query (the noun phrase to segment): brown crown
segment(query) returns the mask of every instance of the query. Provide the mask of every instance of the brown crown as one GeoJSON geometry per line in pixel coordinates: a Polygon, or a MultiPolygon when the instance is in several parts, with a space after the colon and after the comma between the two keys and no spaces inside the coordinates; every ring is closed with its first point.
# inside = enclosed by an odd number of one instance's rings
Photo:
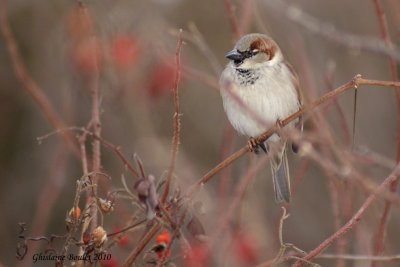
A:
{"type": "Polygon", "coordinates": [[[277,47],[273,41],[259,38],[257,39],[251,43],[250,48],[250,50],[252,50],[256,49],[264,53],[269,56],[268,60],[270,60],[274,57],[277,50],[277,47]]]}

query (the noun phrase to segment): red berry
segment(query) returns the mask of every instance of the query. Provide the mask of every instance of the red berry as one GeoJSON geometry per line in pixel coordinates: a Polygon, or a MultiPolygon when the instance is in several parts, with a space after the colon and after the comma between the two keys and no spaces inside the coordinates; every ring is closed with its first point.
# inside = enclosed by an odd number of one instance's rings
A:
{"type": "Polygon", "coordinates": [[[127,35],[125,36],[119,36],[115,38],[112,42],[111,47],[111,55],[114,62],[116,66],[122,68],[126,68],[132,65],[136,62],[138,55],[138,46],[136,40],[132,37],[127,35]]]}

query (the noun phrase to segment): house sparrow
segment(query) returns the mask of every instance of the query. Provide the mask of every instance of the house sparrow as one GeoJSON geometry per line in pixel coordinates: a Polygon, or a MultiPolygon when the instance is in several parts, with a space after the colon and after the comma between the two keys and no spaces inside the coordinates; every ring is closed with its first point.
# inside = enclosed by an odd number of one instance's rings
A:
{"type": "MultiPolygon", "coordinates": [[[[258,143],[254,138],[261,134],[293,113],[299,110],[301,103],[301,96],[297,77],[293,69],[284,59],[281,51],[276,42],[267,35],[256,33],[243,36],[236,44],[233,50],[226,54],[226,58],[230,59],[221,76],[220,81],[221,94],[225,111],[230,122],[237,132],[250,138],[249,142],[250,150],[258,153],[260,147],[266,152],[272,150],[274,154],[271,160],[271,165],[275,194],[275,198],[278,203],[285,201],[290,203],[290,181],[288,164],[286,152],[286,141],[275,133],[264,143],[258,143]]],[[[287,127],[297,127],[302,131],[302,123],[301,118],[296,122],[290,123],[287,127]]],[[[296,150],[295,144],[291,147],[296,150]]]]}

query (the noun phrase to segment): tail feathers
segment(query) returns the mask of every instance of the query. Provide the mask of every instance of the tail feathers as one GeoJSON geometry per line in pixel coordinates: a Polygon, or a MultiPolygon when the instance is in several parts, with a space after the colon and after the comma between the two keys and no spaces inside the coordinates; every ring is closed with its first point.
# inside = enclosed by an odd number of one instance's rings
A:
{"type": "Polygon", "coordinates": [[[275,195],[275,199],[277,203],[285,202],[289,203],[291,198],[290,185],[290,177],[289,173],[288,162],[286,152],[285,145],[284,145],[281,152],[277,153],[277,155],[273,157],[271,161],[271,165],[273,180],[275,195]]]}

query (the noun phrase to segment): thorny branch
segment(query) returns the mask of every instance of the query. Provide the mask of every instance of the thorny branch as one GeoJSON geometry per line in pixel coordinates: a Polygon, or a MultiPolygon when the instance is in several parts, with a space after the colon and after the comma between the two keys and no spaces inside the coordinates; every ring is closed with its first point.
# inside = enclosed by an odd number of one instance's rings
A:
{"type": "MultiPolygon", "coordinates": [[[[99,65],[98,58],[94,56],[94,70],[92,74],[88,83],[92,99],[92,107],[91,122],[94,134],[99,137],[101,137],[101,131],[100,108],[100,99],[99,76],[99,65]]],[[[101,168],[101,148],[99,139],[94,139],[92,145],[92,171],[96,173],[100,172],[101,168]]],[[[97,192],[98,177],[95,174],[92,178],[92,182],[94,186],[93,190],[93,194],[88,194],[86,204],[91,203],[97,192]]],[[[92,232],[97,226],[97,210],[95,206],[93,206],[90,211],[91,215],[91,221],[90,228],[92,232]]],[[[90,21],[91,17],[88,11],[84,5],[80,2],[80,6],[86,18],[90,21]]],[[[91,32],[90,38],[96,38],[95,33],[91,32]]],[[[92,49],[99,49],[93,45],[92,49]]]]}
{"type": "Polygon", "coordinates": [[[171,152],[170,161],[166,177],[166,181],[165,188],[163,194],[161,198],[161,203],[165,202],[168,196],[170,188],[171,181],[173,176],[174,168],[177,156],[180,139],[180,130],[181,126],[180,115],[181,117],[180,110],[179,96],[178,89],[181,77],[181,63],[180,58],[181,48],[183,43],[182,34],[183,30],[180,30],[178,42],[175,55],[176,61],[176,72],[174,84],[173,89],[173,95],[175,110],[174,117],[173,115],[174,123],[174,129],[171,147],[171,152]]]}

